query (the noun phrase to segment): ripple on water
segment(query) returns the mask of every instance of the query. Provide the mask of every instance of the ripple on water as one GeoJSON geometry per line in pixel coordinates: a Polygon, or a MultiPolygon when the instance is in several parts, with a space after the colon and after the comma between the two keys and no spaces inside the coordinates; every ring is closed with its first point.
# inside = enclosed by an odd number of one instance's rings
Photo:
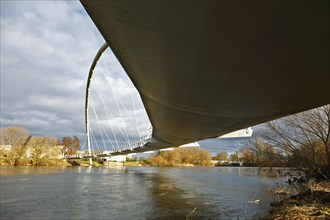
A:
{"type": "Polygon", "coordinates": [[[1,167],[1,202],[0,219],[7,219],[19,218],[30,219],[108,219],[185,219],[189,214],[191,219],[229,219],[248,218],[257,214],[268,213],[270,199],[266,189],[274,183],[274,178],[259,177],[256,168],[239,168],[197,167],[181,168],[127,167],[118,169],[104,168],[71,168],[67,169],[57,168],[42,169],[1,167]],[[251,204],[247,202],[259,198],[259,204],[251,204]]]}

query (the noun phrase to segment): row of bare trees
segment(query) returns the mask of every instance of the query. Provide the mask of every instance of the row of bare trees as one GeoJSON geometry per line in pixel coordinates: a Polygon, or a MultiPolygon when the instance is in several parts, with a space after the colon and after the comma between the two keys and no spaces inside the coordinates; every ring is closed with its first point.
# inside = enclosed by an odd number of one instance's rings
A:
{"type": "Polygon", "coordinates": [[[68,155],[76,153],[77,150],[80,149],[80,140],[76,137],[63,137],[62,140],[58,140],[54,137],[48,136],[44,136],[40,137],[29,135],[24,128],[13,126],[1,128],[0,133],[0,156],[4,161],[7,165],[25,165],[29,164],[34,165],[53,165],[52,163],[54,158],[61,158],[61,155],[68,155]]]}
{"type": "Polygon", "coordinates": [[[207,166],[211,165],[211,154],[207,151],[204,149],[196,147],[184,147],[180,148],[176,148],[172,151],[161,151],[157,154],[151,155],[147,160],[147,161],[150,165],[157,166],[176,166],[186,164],[190,164],[203,166],[207,166]]]}
{"type": "Polygon", "coordinates": [[[260,166],[286,166],[293,167],[301,171],[303,171],[309,176],[319,179],[330,179],[330,104],[322,107],[303,112],[266,123],[265,128],[262,133],[258,137],[254,137],[250,142],[247,147],[241,148],[238,153],[243,161],[245,165],[260,166]]]}
{"type": "Polygon", "coordinates": [[[238,161],[247,166],[256,166],[265,167],[284,166],[293,167],[304,172],[309,176],[319,179],[330,179],[330,104],[322,107],[303,112],[266,123],[259,135],[250,139],[246,146],[229,156],[227,152],[222,152],[216,155],[213,159],[223,161],[238,161]]]}
{"type": "Polygon", "coordinates": [[[275,147],[267,145],[262,139],[257,138],[249,143],[250,147],[243,147],[239,149],[240,150],[229,155],[227,152],[221,152],[216,155],[211,159],[221,161],[243,162],[243,166],[253,166],[266,167],[285,166],[283,161],[284,157],[280,155],[279,151],[275,147]]]}
{"type": "Polygon", "coordinates": [[[330,179],[330,104],[322,107],[303,112],[278,120],[267,123],[268,130],[270,131],[265,133],[264,138],[271,145],[281,150],[281,155],[287,157],[286,164],[303,171],[309,175],[321,179],[330,179]]]}

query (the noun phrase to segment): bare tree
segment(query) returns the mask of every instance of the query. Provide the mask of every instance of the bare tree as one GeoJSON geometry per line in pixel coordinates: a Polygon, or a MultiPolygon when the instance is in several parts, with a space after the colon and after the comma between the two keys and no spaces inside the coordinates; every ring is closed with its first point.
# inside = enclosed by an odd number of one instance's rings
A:
{"type": "Polygon", "coordinates": [[[81,146],[80,145],[80,141],[78,137],[74,136],[73,138],[69,137],[63,137],[61,143],[63,146],[62,153],[65,155],[70,155],[74,154],[79,150],[81,146]]]}
{"type": "Polygon", "coordinates": [[[240,157],[238,152],[235,152],[230,155],[230,160],[234,162],[239,162],[240,157]]]}
{"type": "Polygon", "coordinates": [[[214,158],[213,156],[213,159],[221,161],[228,161],[228,158],[229,156],[227,152],[222,152],[218,153],[214,158]]]}
{"type": "Polygon", "coordinates": [[[239,151],[242,157],[241,159],[242,159],[244,165],[247,166],[256,166],[257,164],[255,162],[256,158],[255,153],[255,151],[248,147],[241,147],[239,151]]]}
{"type": "Polygon", "coordinates": [[[31,151],[32,164],[37,165],[43,165],[48,164],[46,160],[53,157],[56,150],[54,149],[57,144],[57,142],[56,138],[48,136],[42,137],[34,137],[36,136],[32,137],[29,143],[29,147],[31,151]]]}
{"type": "Polygon", "coordinates": [[[269,167],[281,167],[285,165],[284,160],[285,162],[285,157],[280,149],[271,144],[268,139],[264,137],[263,131],[261,132],[255,132],[254,136],[246,141],[244,147],[240,148],[239,153],[240,159],[244,165],[248,166],[269,167]]]}
{"type": "Polygon", "coordinates": [[[330,177],[330,142],[329,138],[330,132],[330,104],[322,107],[300,113],[278,120],[267,123],[267,125],[271,132],[267,135],[267,139],[275,146],[283,150],[288,158],[289,165],[293,166],[311,176],[318,178],[329,179],[330,177]]]}
{"type": "Polygon", "coordinates": [[[9,164],[12,165],[20,165],[22,159],[26,157],[26,146],[30,138],[27,134],[25,130],[25,129],[14,126],[9,126],[11,127],[7,127],[1,128],[0,137],[1,145],[2,145],[1,149],[3,150],[2,154],[6,155],[6,159],[9,164]]]}

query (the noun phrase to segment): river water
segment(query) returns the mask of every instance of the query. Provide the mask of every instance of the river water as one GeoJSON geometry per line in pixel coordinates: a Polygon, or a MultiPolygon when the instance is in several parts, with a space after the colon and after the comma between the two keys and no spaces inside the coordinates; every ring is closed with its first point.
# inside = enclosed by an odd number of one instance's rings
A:
{"type": "Polygon", "coordinates": [[[261,175],[257,168],[231,167],[128,167],[107,168],[105,167],[97,168],[80,167],[60,168],[40,167],[36,168],[30,167],[0,167],[1,174],[0,213],[0,220],[11,219],[121,219],[125,220],[136,219],[247,219],[267,213],[270,209],[269,203],[275,199],[266,191],[282,179],[261,175]],[[260,200],[259,204],[250,202],[260,200]]]}

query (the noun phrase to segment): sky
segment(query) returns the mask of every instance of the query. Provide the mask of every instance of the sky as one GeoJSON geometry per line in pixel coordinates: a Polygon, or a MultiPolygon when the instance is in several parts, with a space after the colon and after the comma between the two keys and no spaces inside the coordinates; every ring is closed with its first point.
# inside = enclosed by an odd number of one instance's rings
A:
{"type": "Polygon", "coordinates": [[[47,134],[58,137],[75,135],[82,137],[84,130],[84,101],[87,72],[95,54],[104,41],[95,26],[78,1],[1,1],[1,127],[14,125],[24,127],[31,135],[43,135],[47,134]]]}
{"type": "MultiPolygon", "coordinates": [[[[30,135],[40,136],[49,135],[60,139],[65,136],[77,136],[83,144],[85,137],[85,114],[84,110],[85,100],[85,93],[88,71],[96,53],[105,41],[79,1],[1,1],[1,76],[0,80],[1,92],[0,121],[1,127],[16,126],[25,128],[30,135]]],[[[106,145],[109,139],[103,131],[107,130],[110,134],[114,129],[120,135],[126,132],[130,138],[136,134],[135,125],[140,125],[141,132],[140,136],[146,133],[150,125],[139,96],[123,69],[112,52],[108,49],[97,66],[94,75],[91,88],[91,95],[97,114],[91,109],[90,117],[91,125],[96,142],[100,142],[106,145]],[[112,114],[106,109],[112,109],[112,114]],[[114,96],[113,91],[118,93],[114,96]],[[97,125],[95,121],[101,122],[97,125]]],[[[234,152],[245,143],[246,139],[214,139],[200,142],[200,145],[214,153],[224,151],[234,152]]],[[[117,140],[124,141],[124,135],[117,140]]]]}

